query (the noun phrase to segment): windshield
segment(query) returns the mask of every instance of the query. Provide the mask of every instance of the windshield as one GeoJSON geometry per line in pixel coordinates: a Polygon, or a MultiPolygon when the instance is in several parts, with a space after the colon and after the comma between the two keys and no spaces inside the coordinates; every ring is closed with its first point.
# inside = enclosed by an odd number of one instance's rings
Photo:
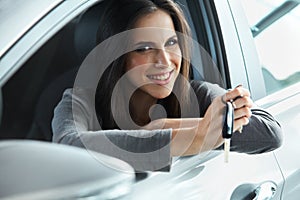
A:
{"type": "Polygon", "coordinates": [[[253,34],[259,56],[262,69],[266,86],[266,90],[267,94],[273,93],[293,84],[300,82],[300,58],[299,54],[300,50],[300,8],[299,3],[293,1],[277,0],[242,0],[243,6],[246,14],[248,18],[249,26],[252,30],[259,24],[266,28],[256,35],[253,34]]]}
{"type": "Polygon", "coordinates": [[[27,31],[39,20],[48,12],[61,2],[63,0],[44,0],[38,1],[10,0],[0,0],[0,31],[1,35],[0,40],[0,58],[21,36],[27,31]]]}

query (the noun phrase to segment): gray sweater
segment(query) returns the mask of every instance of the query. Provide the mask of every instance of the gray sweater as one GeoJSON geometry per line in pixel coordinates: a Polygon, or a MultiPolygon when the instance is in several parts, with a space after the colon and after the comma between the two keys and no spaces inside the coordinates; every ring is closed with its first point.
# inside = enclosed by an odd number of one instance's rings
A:
{"type": "MultiPolygon", "coordinates": [[[[169,170],[171,164],[170,149],[169,145],[170,144],[172,129],[146,130],[101,130],[95,111],[95,91],[84,88],[67,89],[64,93],[62,99],[55,109],[52,123],[53,135],[53,142],[66,144],[81,147],[122,159],[130,164],[138,171],[142,171],[169,170]]],[[[276,149],[281,145],[282,139],[282,134],[280,126],[270,114],[262,109],[256,107],[252,109],[252,115],[248,125],[244,126],[243,130],[243,134],[233,134],[231,142],[231,150],[250,154],[266,152],[276,149]]],[[[203,117],[208,107],[214,98],[223,94],[227,91],[217,85],[204,82],[191,81],[191,85],[195,92],[199,103],[200,117],[203,117]]]]}

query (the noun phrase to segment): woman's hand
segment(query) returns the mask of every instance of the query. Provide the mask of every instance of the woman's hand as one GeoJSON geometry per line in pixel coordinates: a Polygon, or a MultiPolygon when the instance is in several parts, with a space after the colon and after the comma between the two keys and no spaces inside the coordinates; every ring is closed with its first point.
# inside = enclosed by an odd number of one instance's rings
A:
{"type": "Polygon", "coordinates": [[[249,119],[251,116],[251,107],[253,106],[253,102],[250,96],[250,92],[246,89],[241,86],[239,86],[229,91],[222,96],[216,98],[212,101],[198,127],[197,134],[200,134],[202,137],[202,147],[199,152],[205,151],[216,148],[223,144],[224,141],[222,137],[222,131],[224,120],[224,111],[226,102],[231,102],[234,108],[234,123],[233,132],[237,131],[237,130],[241,131],[241,128],[249,123],[249,119]]]}
{"type": "Polygon", "coordinates": [[[224,95],[222,100],[226,102],[228,101],[232,102],[232,104],[234,108],[234,131],[240,130],[242,129],[240,128],[249,123],[249,119],[251,116],[251,107],[253,106],[253,102],[251,98],[250,97],[250,92],[246,89],[241,86],[239,86],[234,89],[229,91],[224,95]]]}

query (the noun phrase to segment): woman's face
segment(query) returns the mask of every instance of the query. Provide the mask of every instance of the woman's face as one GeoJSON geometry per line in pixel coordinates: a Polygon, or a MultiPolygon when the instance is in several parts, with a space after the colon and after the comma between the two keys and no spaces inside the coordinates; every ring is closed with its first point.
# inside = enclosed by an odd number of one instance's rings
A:
{"type": "Polygon", "coordinates": [[[169,96],[173,88],[176,79],[180,70],[182,56],[173,22],[170,16],[165,12],[161,10],[158,10],[153,13],[142,17],[136,22],[134,28],[138,28],[133,34],[133,48],[137,49],[127,54],[125,68],[130,81],[132,85],[141,91],[157,99],[161,99],[169,96]]]}

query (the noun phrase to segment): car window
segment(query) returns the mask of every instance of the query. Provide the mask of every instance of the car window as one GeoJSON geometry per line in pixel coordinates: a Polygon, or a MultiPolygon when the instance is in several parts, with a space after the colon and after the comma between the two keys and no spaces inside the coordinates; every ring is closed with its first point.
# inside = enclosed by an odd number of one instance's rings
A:
{"type": "Polygon", "coordinates": [[[1,1],[0,15],[0,19],[6,19],[0,21],[0,30],[1,34],[0,45],[0,58],[4,53],[4,52],[8,50],[13,44],[15,42],[38,21],[41,17],[45,15],[52,9],[60,3],[61,3],[61,0],[47,0],[41,1],[37,3],[33,1],[29,1],[25,3],[21,0],[10,1],[8,0],[1,1]],[[13,26],[10,25],[13,24],[13,26]]]}
{"type": "Polygon", "coordinates": [[[291,1],[279,0],[241,0],[252,32],[259,57],[267,94],[270,94],[283,89],[300,81],[300,59],[299,55],[300,49],[300,8],[299,3],[291,1]]]}

